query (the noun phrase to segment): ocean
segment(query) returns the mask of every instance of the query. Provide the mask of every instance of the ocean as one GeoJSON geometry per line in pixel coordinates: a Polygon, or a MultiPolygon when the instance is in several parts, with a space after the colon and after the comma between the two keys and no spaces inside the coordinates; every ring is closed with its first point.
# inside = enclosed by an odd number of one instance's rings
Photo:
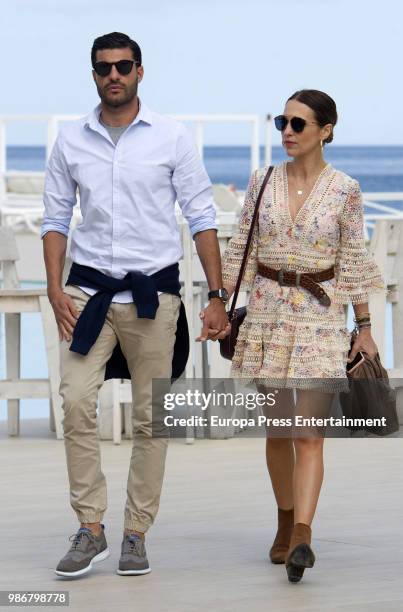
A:
{"type": "MultiPolygon", "coordinates": [[[[325,157],[334,167],[345,172],[359,181],[362,191],[373,192],[403,192],[403,146],[330,146],[325,147],[325,157]]],[[[250,149],[246,146],[206,146],[204,152],[204,160],[207,171],[213,183],[233,184],[238,190],[246,189],[250,173],[250,149]]],[[[46,354],[39,314],[33,313],[22,315],[22,339],[21,376],[29,378],[47,378],[46,354]]],[[[43,171],[45,167],[45,148],[41,146],[7,146],[7,170],[43,171]]],[[[21,419],[47,417],[49,413],[48,400],[21,400],[21,419]]],[[[389,323],[386,331],[387,357],[384,365],[389,368],[393,366],[393,341],[390,323],[390,307],[387,315],[389,323]]],[[[0,378],[5,377],[4,353],[4,326],[2,321],[0,332],[0,378]]],[[[272,147],[273,164],[279,163],[286,158],[282,147],[272,147]]],[[[6,401],[0,401],[0,420],[6,419],[6,401]]],[[[403,211],[403,202],[395,201],[387,204],[403,211]]],[[[261,166],[264,162],[264,151],[261,147],[261,166]]],[[[349,325],[351,329],[352,312],[350,308],[349,325]]],[[[376,212],[369,208],[366,212],[376,212]]],[[[25,283],[25,287],[32,286],[25,283]]]]}
{"type": "MultiPolygon", "coordinates": [[[[334,167],[347,173],[359,181],[363,191],[403,191],[403,146],[340,146],[326,145],[325,150],[325,157],[334,167]]],[[[240,190],[244,190],[247,185],[250,173],[250,149],[246,146],[206,146],[204,150],[204,160],[207,171],[213,183],[220,183],[233,184],[240,190]]],[[[45,148],[41,146],[8,146],[7,151],[7,170],[43,171],[45,167],[45,148]]],[[[274,165],[287,158],[281,146],[274,146],[272,152],[274,165]]],[[[264,150],[261,146],[261,166],[264,162],[264,150]]]]}

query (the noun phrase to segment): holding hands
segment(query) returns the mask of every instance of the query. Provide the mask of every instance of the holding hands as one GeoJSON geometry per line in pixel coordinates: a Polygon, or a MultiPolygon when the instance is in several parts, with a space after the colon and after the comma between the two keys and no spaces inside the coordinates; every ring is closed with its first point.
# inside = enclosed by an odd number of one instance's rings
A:
{"type": "Polygon", "coordinates": [[[216,340],[225,338],[230,332],[231,326],[229,322],[226,310],[224,305],[220,299],[213,298],[208,306],[199,313],[199,317],[203,322],[201,333],[196,339],[197,342],[209,340],[217,341],[216,340]]]}

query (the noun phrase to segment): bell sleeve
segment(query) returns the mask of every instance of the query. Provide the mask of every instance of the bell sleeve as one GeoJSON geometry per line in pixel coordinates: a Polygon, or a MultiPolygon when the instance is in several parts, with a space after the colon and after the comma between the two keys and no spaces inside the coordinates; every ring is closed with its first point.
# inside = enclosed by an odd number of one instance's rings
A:
{"type": "MultiPolygon", "coordinates": [[[[227,244],[226,249],[222,257],[222,274],[223,282],[235,286],[237,281],[245,249],[246,243],[254,212],[258,191],[258,170],[251,175],[248,185],[242,210],[240,214],[238,226],[234,234],[227,244]]],[[[241,285],[241,290],[250,290],[257,271],[258,224],[256,221],[246,265],[241,285]]]]}
{"type": "Polygon", "coordinates": [[[340,232],[340,241],[335,263],[335,275],[336,281],[334,299],[336,303],[349,304],[347,303],[357,304],[369,302],[369,294],[383,292],[386,296],[387,288],[379,268],[374,259],[365,246],[364,221],[364,212],[363,201],[359,183],[353,179],[339,222],[340,232]]]}

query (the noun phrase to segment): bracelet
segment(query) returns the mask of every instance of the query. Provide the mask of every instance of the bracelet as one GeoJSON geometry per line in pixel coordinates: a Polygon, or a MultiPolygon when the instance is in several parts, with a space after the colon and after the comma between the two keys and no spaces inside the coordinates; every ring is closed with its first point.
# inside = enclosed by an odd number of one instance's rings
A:
{"type": "Polygon", "coordinates": [[[354,320],[356,323],[360,323],[367,322],[371,321],[371,318],[369,317],[362,317],[360,318],[355,318],[354,320]]]}
{"type": "Polygon", "coordinates": [[[358,321],[354,320],[355,323],[354,328],[355,332],[358,333],[361,329],[366,328],[366,327],[371,328],[371,323],[369,320],[365,321],[358,321]]]}
{"type": "Polygon", "coordinates": [[[370,318],[370,313],[368,312],[364,312],[366,313],[361,313],[357,315],[355,315],[355,319],[358,321],[363,319],[370,318]]]}

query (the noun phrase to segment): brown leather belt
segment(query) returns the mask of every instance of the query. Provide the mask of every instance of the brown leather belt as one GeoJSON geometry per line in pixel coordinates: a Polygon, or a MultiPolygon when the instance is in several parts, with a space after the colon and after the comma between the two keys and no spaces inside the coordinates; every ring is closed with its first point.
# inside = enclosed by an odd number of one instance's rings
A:
{"type": "Polygon", "coordinates": [[[303,287],[316,297],[321,304],[325,306],[329,306],[331,302],[330,298],[318,283],[330,279],[334,277],[334,266],[325,270],[319,272],[303,273],[283,269],[278,270],[265,265],[260,262],[258,262],[257,270],[259,275],[277,281],[282,286],[299,286],[303,287]]]}

